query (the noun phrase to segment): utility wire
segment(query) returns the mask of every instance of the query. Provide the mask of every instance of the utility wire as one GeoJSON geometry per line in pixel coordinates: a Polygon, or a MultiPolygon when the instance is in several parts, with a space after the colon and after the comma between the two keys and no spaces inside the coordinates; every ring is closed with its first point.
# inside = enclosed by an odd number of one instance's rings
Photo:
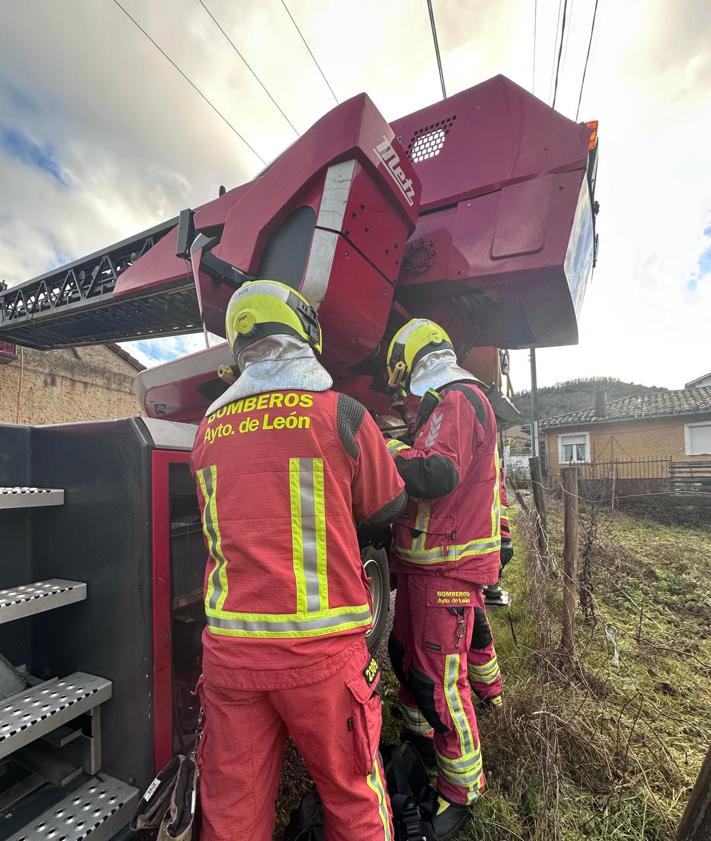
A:
{"type": "Polygon", "coordinates": [[[447,98],[445,83],[441,58],[438,41],[435,18],[432,4],[432,0],[427,0],[428,9],[436,58],[439,74],[443,99],[447,98]]]}
{"type": "Polygon", "coordinates": [[[535,83],[536,61],[537,30],[537,20],[538,0],[535,0],[534,7],[534,16],[533,39],[533,55],[532,78],[531,93],[535,95],[535,83]]]}
{"type": "Polygon", "coordinates": [[[572,26],[574,11],[574,0],[570,0],[570,5],[568,17],[568,22],[563,50],[562,63],[563,68],[566,65],[567,61],[568,50],[572,26]]]}
{"type": "Polygon", "coordinates": [[[595,0],[594,12],[593,15],[587,52],[584,67],[581,83],[578,102],[576,112],[576,122],[578,121],[583,92],[591,49],[592,44],[598,6],[598,0],[595,0]]]}
{"type": "Polygon", "coordinates": [[[315,56],[309,46],[305,38],[285,2],[285,0],[281,0],[282,5],[287,13],[298,33],[301,39],[319,71],[323,79],[337,104],[340,103],[335,93],[315,56]]]}
{"type": "Polygon", "coordinates": [[[279,105],[246,59],[240,51],[203,0],[199,0],[200,5],[202,6],[234,51],[239,57],[274,105],[296,134],[300,136],[299,132],[286,114],[279,105]]]}
{"type": "Polygon", "coordinates": [[[556,68],[554,91],[552,104],[551,108],[555,108],[558,86],[560,66],[561,66],[561,61],[566,23],[566,15],[568,0],[565,0],[563,8],[562,23],[561,35],[556,68]]]}
{"type": "Polygon", "coordinates": [[[141,25],[121,4],[118,0],[113,0],[114,4],[125,14],[162,55],[196,92],[237,136],[248,149],[264,164],[267,163],[254,148],[203,92],[155,41],[141,25]]]}
{"type": "Polygon", "coordinates": [[[553,52],[551,66],[551,70],[549,82],[549,101],[552,100],[553,88],[553,79],[554,75],[556,51],[558,43],[558,39],[560,28],[560,24],[562,9],[562,0],[559,0],[558,5],[558,10],[555,31],[554,47],[553,52]]]}

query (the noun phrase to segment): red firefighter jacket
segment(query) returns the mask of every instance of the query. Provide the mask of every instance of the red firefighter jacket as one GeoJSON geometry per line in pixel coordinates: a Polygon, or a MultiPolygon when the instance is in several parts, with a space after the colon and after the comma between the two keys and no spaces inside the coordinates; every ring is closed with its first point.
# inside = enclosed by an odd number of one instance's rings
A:
{"type": "Polygon", "coordinates": [[[368,588],[361,564],[355,523],[388,524],[405,506],[405,492],[381,434],[361,403],[335,392],[277,391],[236,400],[201,421],[192,455],[204,533],[209,555],[205,577],[205,609],[207,624],[203,637],[204,658],[219,668],[285,669],[295,666],[294,652],[302,654],[298,666],[323,658],[336,650],[327,643],[337,637],[364,633],[372,622],[368,588]]]}
{"type": "Polygon", "coordinates": [[[392,567],[398,573],[429,572],[479,584],[495,584],[499,578],[500,530],[500,493],[499,462],[495,416],[485,395],[475,384],[466,382],[452,384],[440,390],[441,402],[418,431],[412,448],[399,441],[388,441],[388,448],[405,483],[409,498],[405,513],[395,522],[392,567]]]}

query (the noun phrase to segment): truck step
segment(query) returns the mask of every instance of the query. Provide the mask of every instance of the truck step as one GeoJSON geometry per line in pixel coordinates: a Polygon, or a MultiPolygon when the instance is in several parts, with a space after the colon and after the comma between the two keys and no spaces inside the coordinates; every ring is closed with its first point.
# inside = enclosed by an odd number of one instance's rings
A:
{"type": "Polygon", "coordinates": [[[23,508],[63,505],[64,501],[64,490],[32,487],[0,487],[0,509],[23,508]]]}
{"type": "Polygon", "coordinates": [[[0,759],[43,736],[111,698],[113,684],[107,679],[80,672],[77,672],[61,680],[55,678],[11,696],[0,703],[0,759]]]}
{"type": "Polygon", "coordinates": [[[87,595],[86,583],[60,579],[52,579],[0,590],[0,624],[36,614],[81,601],[85,600],[87,595]]]}
{"type": "Polygon", "coordinates": [[[83,841],[87,839],[94,841],[109,841],[130,821],[139,799],[139,790],[103,773],[89,780],[35,820],[10,837],[8,841],[83,841]]]}

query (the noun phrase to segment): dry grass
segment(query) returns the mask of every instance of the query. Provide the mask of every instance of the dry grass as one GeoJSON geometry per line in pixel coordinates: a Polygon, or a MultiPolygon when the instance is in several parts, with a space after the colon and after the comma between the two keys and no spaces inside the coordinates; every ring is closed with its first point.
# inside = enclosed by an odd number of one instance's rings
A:
{"type": "MultiPolygon", "coordinates": [[[[711,534],[600,511],[597,534],[589,553],[595,619],[578,621],[576,668],[571,676],[558,671],[559,613],[559,584],[541,572],[533,551],[525,559],[525,546],[534,546],[529,522],[518,516],[518,559],[506,581],[517,596],[509,618],[498,613],[493,618],[499,655],[506,674],[506,708],[500,719],[481,721],[482,741],[490,786],[465,837],[468,841],[508,839],[576,841],[580,839],[671,839],[711,737],[711,690],[709,686],[711,651],[711,534]]],[[[550,545],[554,553],[562,544],[561,510],[553,504],[550,514],[550,545]]]]}
{"type": "MultiPolygon", "coordinates": [[[[563,674],[558,667],[560,583],[542,572],[535,556],[530,524],[520,513],[516,519],[516,557],[507,571],[505,583],[516,599],[511,609],[493,611],[492,622],[505,678],[506,705],[502,713],[480,717],[481,738],[489,786],[462,841],[576,841],[590,839],[622,841],[665,841],[671,839],[711,737],[711,531],[673,526],[601,510],[597,518],[597,535],[589,543],[589,577],[594,609],[589,620],[578,617],[576,666],[572,674],[563,674]]],[[[282,822],[307,782],[299,758],[292,754],[285,770],[279,809],[282,822]]],[[[384,736],[393,741],[399,728],[388,710],[398,691],[386,657],[380,656],[385,682],[384,736]]],[[[562,545],[562,511],[554,502],[550,511],[550,546],[555,556],[562,545]]]]}

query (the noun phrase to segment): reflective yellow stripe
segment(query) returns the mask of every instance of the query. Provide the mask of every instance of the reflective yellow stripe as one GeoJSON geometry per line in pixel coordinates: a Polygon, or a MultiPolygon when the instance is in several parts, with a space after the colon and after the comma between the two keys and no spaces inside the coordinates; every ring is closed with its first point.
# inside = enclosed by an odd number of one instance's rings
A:
{"type": "Polygon", "coordinates": [[[389,452],[393,457],[403,450],[410,449],[409,445],[397,439],[389,439],[386,443],[387,448],[389,452]]]}
{"type": "Polygon", "coordinates": [[[421,533],[412,540],[412,551],[417,552],[425,550],[426,541],[431,509],[430,503],[424,502],[418,502],[418,510],[414,530],[421,533]]]}
{"type": "Polygon", "coordinates": [[[394,546],[395,553],[402,559],[414,564],[433,565],[448,563],[455,563],[467,557],[475,557],[501,551],[501,508],[499,479],[500,473],[498,448],[494,450],[494,483],[491,513],[491,534],[481,538],[471,540],[466,543],[426,548],[427,531],[431,512],[430,503],[418,503],[418,512],[413,530],[422,532],[413,539],[411,547],[394,546]]]}
{"type": "Polygon", "coordinates": [[[316,636],[369,625],[371,621],[370,606],[366,605],[332,608],[317,615],[309,614],[256,614],[219,611],[206,611],[207,625],[212,633],[224,635],[247,637],[269,637],[278,638],[316,636]]]}
{"type": "Polygon", "coordinates": [[[461,697],[458,684],[461,665],[461,654],[452,654],[445,657],[445,681],[444,688],[447,705],[458,735],[461,753],[461,757],[455,760],[437,753],[438,767],[443,776],[455,785],[464,787],[467,791],[467,802],[471,803],[478,797],[483,766],[479,747],[476,745],[461,697]]]}
{"type": "Polygon", "coordinates": [[[425,718],[419,709],[400,704],[400,709],[402,713],[404,721],[404,727],[420,735],[433,735],[434,729],[430,723],[425,718]]]}
{"type": "Polygon", "coordinates": [[[461,655],[457,654],[446,655],[445,664],[445,693],[450,714],[454,722],[459,738],[463,757],[472,755],[475,749],[473,737],[468,719],[461,700],[458,686],[459,674],[461,663],[461,655]]]}
{"type": "Polygon", "coordinates": [[[491,660],[484,664],[480,665],[469,664],[468,669],[468,674],[470,678],[476,682],[482,683],[489,685],[495,682],[500,675],[500,670],[497,658],[495,655],[491,660]]]}
{"type": "Polygon", "coordinates": [[[500,520],[501,514],[500,491],[500,472],[498,446],[494,448],[494,482],[493,499],[491,513],[491,537],[500,536],[500,520]]]}
{"type": "Polygon", "coordinates": [[[440,546],[425,550],[414,550],[396,545],[394,549],[397,555],[406,561],[417,564],[429,565],[456,562],[466,557],[480,556],[494,552],[500,552],[501,544],[500,536],[493,538],[489,537],[458,545],[440,546]]]}
{"type": "MultiPolygon", "coordinates": [[[[289,484],[293,570],[295,579],[296,609],[293,613],[252,613],[224,610],[224,600],[227,593],[226,562],[221,566],[217,563],[209,578],[205,612],[210,632],[218,635],[260,638],[281,638],[319,636],[369,626],[372,619],[368,604],[350,605],[333,608],[329,607],[326,509],[323,459],[293,458],[289,460],[289,484]]],[[[212,516],[206,502],[207,516],[205,522],[206,533],[211,546],[220,547],[219,530],[216,526],[216,513],[212,516]]],[[[213,474],[200,471],[199,478],[207,501],[214,486],[213,474]]]]}
{"type": "Polygon", "coordinates": [[[314,502],[316,534],[317,568],[320,608],[327,611],[329,605],[327,559],[326,521],[324,467],[322,459],[315,459],[313,470],[314,502]]]}
{"type": "Polygon", "coordinates": [[[210,556],[214,563],[213,569],[209,576],[205,601],[206,609],[216,609],[220,610],[223,606],[228,593],[227,561],[222,551],[222,540],[219,525],[216,500],[217,484],[217,465],[212,465],[198,471],[198,479],[203,497],[204,505],[202,517],[203,529],[207,542],[210,556]]]}
{"type": "Polygon", "coordinates": [[[328,607],[328,586],[326,540],[326,526],[323,459],[289,459],[293,565],[296,585],[297,611],[317,614],[328,607]]]}
{"type": "Polygon", "coordinates": [[[292,543],[292,549],[293,567],[296,586],[297,612],[302,613],[306,611],[307,600],[306,595],[306,582],[304,574],[303,541],[303,535],[301,517],[301,487],[300,460],[292,457],[289,461],[289,473],[292,543]]]}
{"type": "Polygon", "coordinates": [[[377,755],[372,772],[366,779],[367,784],[371,790],[375,793],[378,801],[378,813],[384,829],[383,841],[391,841],[390,821],[386,797],[382,780],[379,759],[377,755]]]}

